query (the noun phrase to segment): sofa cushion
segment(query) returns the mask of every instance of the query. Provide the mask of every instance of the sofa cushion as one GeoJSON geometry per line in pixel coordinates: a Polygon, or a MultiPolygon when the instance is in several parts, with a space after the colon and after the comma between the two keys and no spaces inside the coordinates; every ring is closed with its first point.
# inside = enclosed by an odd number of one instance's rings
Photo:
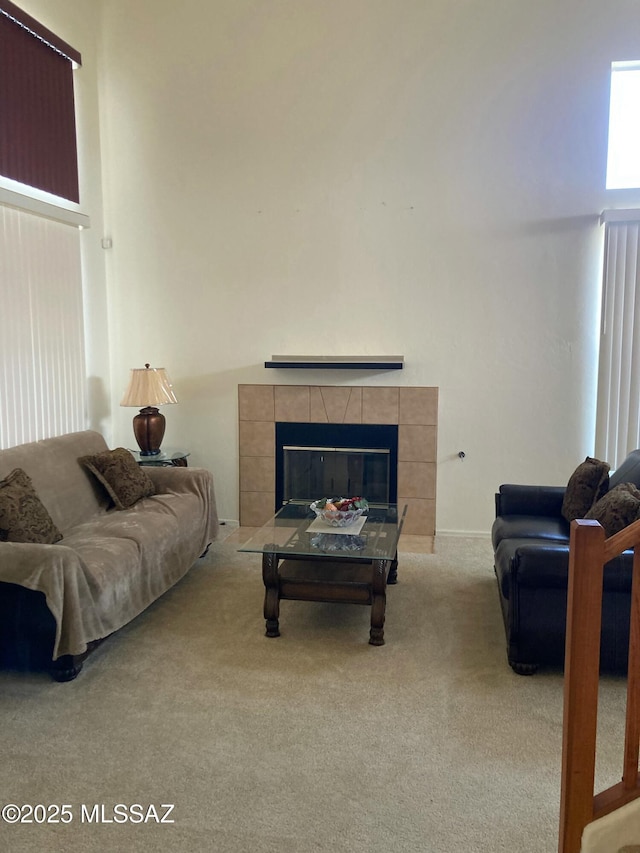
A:
{"type": "Polygon", "coordinates": [[[511,588],[512,572],[515,572],[514,581],[523,586],[549,588],[566,588],[568,575],[568,557],[569,547],[568,543],[556,543],[546,540],[512,538],[501,542],[495,552],[494,559],[495,570],[502,594],[506,598],[511,597],[511,588]]]}
{"type": "Polygon", "coordinates": [[[570,530],[568,522],[561,516],[509,515],[497,517],[493,523],[491,533],[493,548],[496,549],[503,540],[514,538],[523,539],[550,540],[565,543],[569,541],[570,530]]]}
{"type": "Polygon", "coordinates": [[[601,524],[605,531],[607,538],[620,531],[638,519],[640,512],[640,491],[633,483],[623,483],[615,487],[594,504],[585,517],[589,519],[595,519],[601,524]]]}
{"type": "MultiPolygon", "coordinates": [[[[506,598],[510,598],[512,578],[519,588],[542,589],[568,589],[569,544],[547,540],[522,539],[514,538],[507,540],[503,540],[495,551],[494,560],[495,571],[502,594],[506,598]]],[[[631,551],[627,551],[605,564],[604,573],[603,588],[605,592],[630,592],[633,567],[633,555],[631,551]]]]}
{"type": "Polygon", "coordinates": [[[609,487],[610,489],[617,485],[624,483],[632,483],[640,488],[640,449],[631,451],[623,463],[610,474],[610,478],[609,487]]]}
{"type": "Polygon", "coordinates": [[[562,515],[569,522],[577,518],[584,518],[595,502],[601,498],[608,490],[608,476],[610,468],[609,464],[587,456],[585,461],[578,466],[571,476],[568,482],[562,505],[562,515]]]}
{"type": "Polygon", "coordinates": [[[557,486],[509,484],[501,484],[496,495],[496,516],[507,515],[537,516],[548,517],[561,517],[562,504],[566,490],[566,486],[557,486]]]}
{"type": "Polygon", "coordinates": [[[33,486],[30,478],[22,468],[16,468],[4,479],[0,481],[0,540],[12,542],[44,544],[54,544],[62,539],[62,534],[56,526],[46,508],[42,503],[33,486]]]}
{"type": "Polygon", "coordinates": [[[155,494],[155,486],[145,471],[138,465],[130,452],[124,448],[117,448],[92,455],[79,458],[79,462],[92,472],[99,481],[105,488],[112,499],[117,509],[122,510],[129,508],[142,498],[155,494]]]}
{"type": "Polygon", "coordinates": [[[102,435],[94,431],[87,430],[32,442],[11,448],[0,450],[0,479],[5,478],[14,468],[21,468],[28,474],[35,490],[57,527],[65,537],[68,530],[88,520],[97,512],[103,512],[112,502],[102,486],[78,463],[78,457],[101,452],[109,448],[102,435]]]}

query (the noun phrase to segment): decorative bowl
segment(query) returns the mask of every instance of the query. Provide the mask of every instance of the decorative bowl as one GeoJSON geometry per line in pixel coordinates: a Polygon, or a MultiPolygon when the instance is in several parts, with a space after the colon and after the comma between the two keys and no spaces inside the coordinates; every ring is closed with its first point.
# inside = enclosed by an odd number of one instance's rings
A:
{"type": "Polygon", "coordinates": [[[368,502],[363,498],[358,497],[349,499],[339,498],[324,498],[311,503],[310,508],[318,517],[331,526],[339,528],[350,526],[368,510],[368,502]]]}

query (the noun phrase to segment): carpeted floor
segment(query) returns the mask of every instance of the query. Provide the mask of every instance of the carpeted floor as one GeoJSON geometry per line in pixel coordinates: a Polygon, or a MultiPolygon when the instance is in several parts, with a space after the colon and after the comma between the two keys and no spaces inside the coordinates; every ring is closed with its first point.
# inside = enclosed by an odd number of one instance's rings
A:
{"type": "MultiPolygon", "coordinates": [[[[557,848],[562,712],[562,678],[559,672],[541,672],[529,679],[514,675],[506,663],[503,632],[488,540],[437,538],[433,555],[400,553],[399,584],[389,589],[384,647],[368,645],[369,609],[364,607],[283,601],[280,639],[264,638],[260,555],[239,554],[232,543],[218,542],[179,585],[95,652],[76,681],[57,685],[45,675],[0,672],[0,725],[2,729],[0,796],[2,803],[68,805],[60,823],[0,824],[0,850],[10,853],[61,851],[73,853],[156,851],[239,853],[551,853],[557,848]],[[104,822],[89,821],[94,805],[104,805],[104,822]],[[174,804],[167,824],[156,823],[166,811],[162,804],[174,804]],[[115,804],[141,804],[143,810],[114,810],[115,804]]],[[[598,783],[610,785],[620,777],[624,682],[611,677],[602,681],[598,783]]]]}

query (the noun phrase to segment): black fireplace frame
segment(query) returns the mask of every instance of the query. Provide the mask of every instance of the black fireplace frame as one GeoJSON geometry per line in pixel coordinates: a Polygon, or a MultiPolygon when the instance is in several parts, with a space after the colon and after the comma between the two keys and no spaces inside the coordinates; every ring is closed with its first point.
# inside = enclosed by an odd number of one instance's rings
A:
{"type": "Polygon", "coordinates": [[[329,446],[340,448],[389,449],[389,468],[390,472],[389,493],[389,503],[397,503],[398,471],[398,426],[394,424],[342,424],[277,421],[275,425],[275,509],[276,513],[282,506],[284,487],[284,446],[294,444],[305,447],[329,446]]]}

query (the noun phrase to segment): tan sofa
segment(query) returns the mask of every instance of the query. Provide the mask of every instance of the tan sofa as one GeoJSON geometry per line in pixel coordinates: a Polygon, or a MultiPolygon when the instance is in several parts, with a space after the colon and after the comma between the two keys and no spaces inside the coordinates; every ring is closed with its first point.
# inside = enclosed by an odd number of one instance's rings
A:
{"type": "Polygon", "coordinates": [[[0,450],[0,481],[16,469],[22,469],[30,478],[37,496],[63,537],[52,545],[0,540],[0,663],[6,667],[26,669],[49,668],[57,680],[70,680],[77,675],[88,652],[103,639],[129,622],[184,576],[215,538],[218,526],[212,474],[202,468],[148,467],[141,470],[152,480],[155,494],[140,499],[128,509],[116,509],[107,489],[79,459],[108,451],[104,438],[97,432],[85,431],[0,450]]]}

